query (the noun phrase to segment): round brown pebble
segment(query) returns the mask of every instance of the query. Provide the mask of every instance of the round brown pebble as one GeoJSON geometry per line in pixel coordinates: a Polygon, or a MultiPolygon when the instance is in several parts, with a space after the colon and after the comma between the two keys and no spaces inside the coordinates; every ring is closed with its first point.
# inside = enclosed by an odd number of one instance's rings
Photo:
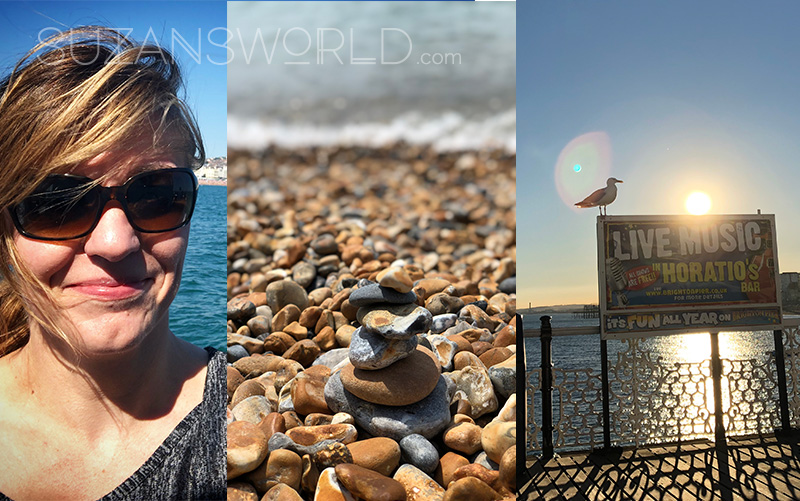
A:
{"type": "Polygon", "coordinates": [[[410,464],[405,464],[398,469],[393,478],[402,484],[406,492],[406,501],[442,501],[446,490],[420,469],[410,464]]]}
{"type": "Polygon", "coordinates": [[[303,499],[295,489],[285,484],[279,483],[274,486],[262,497],[260,501],[303,501],[303,499]]]}
{"type": "Polygon", "coordinates": [[[227,366],[227,375],[226,379],[227,385],[228,401],[230,401],[235,391],[238,387],[245,379],[238,370],[231,366],[227,366]]]}
{"type": "Polygon", "coordinates": [[[329,467],[320,472],[315,487],[314,501],[350,501],[345,496],[346,491],[338,479],[333,467],[329,467]]]}
{"type": "Polygon", "coordinates": [[[473,464],[466,465],[459,468],[453,473],[453,480],[456,481],[468,477],[473,477],[479,479],[491,487],[499,479],[499,471],[491,470],[482,465],[473,463],[473,464]]]}
{"type": "Polygon", "coordinates": [[[335,467],[335,472],[338,479],[341,484],[356,497],[369,501],[406,501],[406,496],[405,489],[401,483],[395,480],[365,468],[352,464],[340,464],[335,467]]]}
{"type": "Polygon", "coordinates": [[[286,435],[300,445],[312,445],[324,440],[336,440],[346,444],[354,442],[357,437],[357,431],[353,424],[330,424],[314,426],[299,426],[287,431],[286,435]]]}
{"type": "Polygon", "coordinates": [[[272,322],[272,332],[282,331],[289,325],[300,320],[301,316],[301,310],[295,304],[289,304],[280,309],[274,316],[272,322]]]}
{"type": "Polygon", "coordinates": [[[239,323],[245,323],[250,318],[255,315],[256,308],[255,304],[243,297],[236,297],[227,302],[227,318],[239,323]]]}
{"type": "Polygon", "coordinates": [[[439,465],[435,473],[435,479],[446,488],[452,482],[454,473],[458,468],[470,464],[469,460],[462,455],[452,452],[447,452],[440,458],[439,465]]]}
{"type": "Polygon", "coordinates": [[[499,464],[499,484],[509,491],[514,492],[516,485],[516,447],[509,447],[503,455],[499,464]]]}
{"type": "Polygon", "coordinates": [[[264,417],[258,424],[259,427],[268,439],[275,433],[285,433],[286,430],[286,426],[284,418],[279,412],[272,412],[264,417]]]}
{"type": "Polygon", "coordinates": [[[324,395],[324,388],[327,381],[327,377],[319,375],[314,375],[310,374],[306,371],[298,374],[291,388],[291,395],[294,408],[300,415],[306,415],[314,413],[327,414],[331,412],[326,402],[324,395]]]}
{"type": "Polygon", "coordinates": [[[456,354],[454,358],[454,370],[460,370],[468,366],[483,369],[487,369],[483,362],[474,353],[462,351],[456,354]]]}
{"type": "Polygon", "coordinates": [[[482,449],[481,438],[481,428],[473,423],[465,422],[461,422],[446,429],[443,435],[443,440],[446,446],[456,451],[469,455],[476,453],[482,449]]]}
{"type": "Polygon", "coordinates": [[[504,347],[496,347],[488,350],[479,356],[480,359],[487,368],[503,362],[514,354],[508,348],[504,347]]]}
{"type": "Polygon", "coordinates": [[[232,408],[245,399],[252,396],[266,396],[266,391],[263,385],[258,380],[251,379],[241,383],[236,390],[230,402],[232,408]]]}
{"type": "Polygon", "coordinates": [[[496,333],[495,339],[493,343],[495,347],[503,347],[512,346],[516,344],[516,334],[515,329],[512,325],[507,325],[496,333]]]}
{"type": "Polygon", "coordinates": [[[302,471],[302,460],[300,456],[292,451],[284,449],[278,449],[269,453],[268,458],[254,470],[247,474],[246,477],[256,488],[259,493],[264,493],[268,491],[277,484],[283,483],[295,490],[299,490],[302,471]]]}
{"type": "Polygon", "coordinates": [[[452,482],[447,489],[444,496],[443,501],[496,501],[502,498],[497,492],[484,482],[474,477],[466,477],[452,482]]]}
{"type": "Polygon", "coordinates": [[[499,421],[492,421],[483,428],[481,439],[482,445],[488,456],[491,460],[497,463],[501,461],[503,454],[511,447],[515,447],[516,443],[516,421],[505,422],[499,421]]]}
{"type": "Polygon", "coordinates": [[[408,274],[401,267],[389,267],[378,273],[376,278],[381,286],[390,288],[402,293],[410,292],[412,290],[413,284],[408,274]]]}
{"type": "Polygon", "coordinates": [[[253,470],[266,458],[268,452],[267,445],[267,438],[256,424],[245,421],[235,421],[227,427],[227,478],[230,479],[253,470]]]}
{"type": "Polygon", "coordinates": [[[377,472],[386,476],[390,476],[397,468],[399,464],[401,456],[401,451],[398,443],[393,439],[386,437],[376,437],[347,444],[352,455],[354,464],[358,465],[377,472]]]}
{"type": "Polygon", "coordinates": [[[259,501],[259,497],[255,488],[250,484],[246,482],[228,482],[227,488],[226,501],[259,501]]]}
{"type": "Polygon", "coordinates": [[[290,280],[281,280],[268,285],[266,290],[267,302],[270,307],[273,311],[278,311],[288,304],[293,304],[298,307],[301,311],[308,306],[308,297],[306,291],[298,284],[290,280]]]}
{"type": "Polygon", "coordinates": [[[291,346],[284,354],[284,358],[297,361],[299,363],[304,367],[309,367],[321,352],[320,348],[312,339],[304,339],[291,346]]]}

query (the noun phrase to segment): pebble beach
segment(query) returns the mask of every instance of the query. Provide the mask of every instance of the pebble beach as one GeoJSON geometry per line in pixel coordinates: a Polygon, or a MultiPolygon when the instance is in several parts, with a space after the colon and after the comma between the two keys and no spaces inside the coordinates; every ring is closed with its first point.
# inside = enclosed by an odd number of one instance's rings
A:
{"type": "Polygon", "coordinates": [[[228,155],[227,460],[228,500],[497,500],[514,498],[516,459],[516,213],[515,154],[501,150],[440,152],[425,146],[398,144],[380,148],[332,146],[284,149],[274,145],[258,153],[230,150],[228,155]]]}

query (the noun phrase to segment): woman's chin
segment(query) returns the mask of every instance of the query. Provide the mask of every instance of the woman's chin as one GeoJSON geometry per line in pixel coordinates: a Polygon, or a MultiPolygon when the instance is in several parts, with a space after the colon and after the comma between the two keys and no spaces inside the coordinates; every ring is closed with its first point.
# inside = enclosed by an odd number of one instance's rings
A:
{"type": "Polygon", "coordinates": [[[82,322],[76,322],[77,331],[74,335],[78,336],[75,346],[82,355],[86,356],[107,357],[128,354],[153,343],[161,330],[169,330],[159,324],[163,322],[154,322],[150,315],[133,315],[126,311],[122,311],[99,316],[95,319],[82,322]]]}

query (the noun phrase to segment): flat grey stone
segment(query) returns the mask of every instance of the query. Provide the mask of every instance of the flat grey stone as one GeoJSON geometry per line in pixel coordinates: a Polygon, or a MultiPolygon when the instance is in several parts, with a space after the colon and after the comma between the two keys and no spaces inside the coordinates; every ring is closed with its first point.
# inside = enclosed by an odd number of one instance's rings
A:
{"type": "Polygon", "coordinates": [[[434,472],[439,464],[439,456],[438,452],[431,442],[423,436],[419,434],[412,434],[401,439],[399,443],[401,450],[404,462],[409,463],[415,466],[426,473],[430,474],[434,472]]]}
{"type": "Polygon", "coordinates": [[[454,325],[446,329],[442,334],[444,336],[448,336],[462,332],[474,328],[471,324],[463,320],[458,320],[454,325]]]}
{"type": "Polygon", "coordinates": [[[352,291],[348,299],[351,305],[358,307],[366,306],[378,303],[406,304],[416,302],[417,298],[415,292],[401,293],[390,288],[382,287],[376,283],[372,283],[358,288],[352,291]]]}
{"type": "Polygon", "coordinates": [[[342,361],[348,358],[349,348],[337,348],[323,353],[315,359],[312,365],[324,365],[332,370],[342,361]]]}
{"type": "Polygon", "coordinates": [[[455,326],[458,318],[456,314],[451,313],[449,314],[443,314],[434,316],[431,323],[430,332],[433,334],[440,334],[449,328],[455,326]]]}
{"type": "Polygon", "coordinates": [[[243,346],[236,344],[227,347],[227,351],[226,358],[229,363],[233,363],[238,360],[251,355],[246,350],[243,346]]]}
{"type": "Polygon", "coordinates": [[[419,434],[429,439],[440,433],[448,425],[450,418],[449,402],[447,392],[447,384],[441,376],[433,392],[421,401],[407,406],[387,406],[366,402],[344,389],[339,372],[331,376],[325,387],[324,394],[329,407],[335,412],[345,412],[352,415],[357,425],[373,436],[384,436],[399,441],[410,434],[419,434]]]}
{"type": "Polygon", "coordinates": [[[416,347],[418,342],[416,335],[406,339],[390,340],[378,335],[366,331],[362,326],[352,333],[349,349],[349,360],[355,367],[366,370],[375,370],[387,367],[393,363],[410,355],[416,347]]]}
{"type": "Polygon", "coordinates": [[[516,368],[492,366],[488,369],[488,373],[493,386],[496,393],[507,399],[512,394],[516,392],[516,368]]]}
{"type": "Polygon", "coordinates": [[[358,320],[366,331],[380,335],[387,339],[406,339],[419,333],[425,333],[429,330],[432,319],[431,313],[425,308],[412,303],[401,305],[376,305],[360,308],[358,312],[358,320]]]}
{"type": "Polygon", "coordinates": [[[516,293],[516,276],[510,277],[505,279],[500,283],[498,287],[500,291],[507,294],[511,294],[516,293]]]}

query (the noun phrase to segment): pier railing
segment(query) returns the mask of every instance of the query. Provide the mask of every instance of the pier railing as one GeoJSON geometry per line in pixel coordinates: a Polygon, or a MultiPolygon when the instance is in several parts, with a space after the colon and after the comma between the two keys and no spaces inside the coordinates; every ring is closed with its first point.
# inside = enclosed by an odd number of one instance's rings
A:
{"type": "Polygon", "coordinates": [[[553,367],[551,359],[552,339],[564,336],[599,335],[599,327],[555,329],[550,326],[548,317],[542,317],[541,328],[534,332],[524,331],[523,336],[540,339],[540,356],[534,362],[526,352],[526,366],[538,366],[527,372],[526,402],[526,450],[528,456],[552,457],[554,452],[685,441],[700,438],[722,439],[726,436],[748,435],[800,428],[800,319],[787,320],[781,330],[759,334],[774,339],[775,349],[750,358],[733,360],[719,357],[718,349],[711,358],[698,362],[665,362],[646,349],[641,339],[600,342],[601,367],[553,367]]]}

